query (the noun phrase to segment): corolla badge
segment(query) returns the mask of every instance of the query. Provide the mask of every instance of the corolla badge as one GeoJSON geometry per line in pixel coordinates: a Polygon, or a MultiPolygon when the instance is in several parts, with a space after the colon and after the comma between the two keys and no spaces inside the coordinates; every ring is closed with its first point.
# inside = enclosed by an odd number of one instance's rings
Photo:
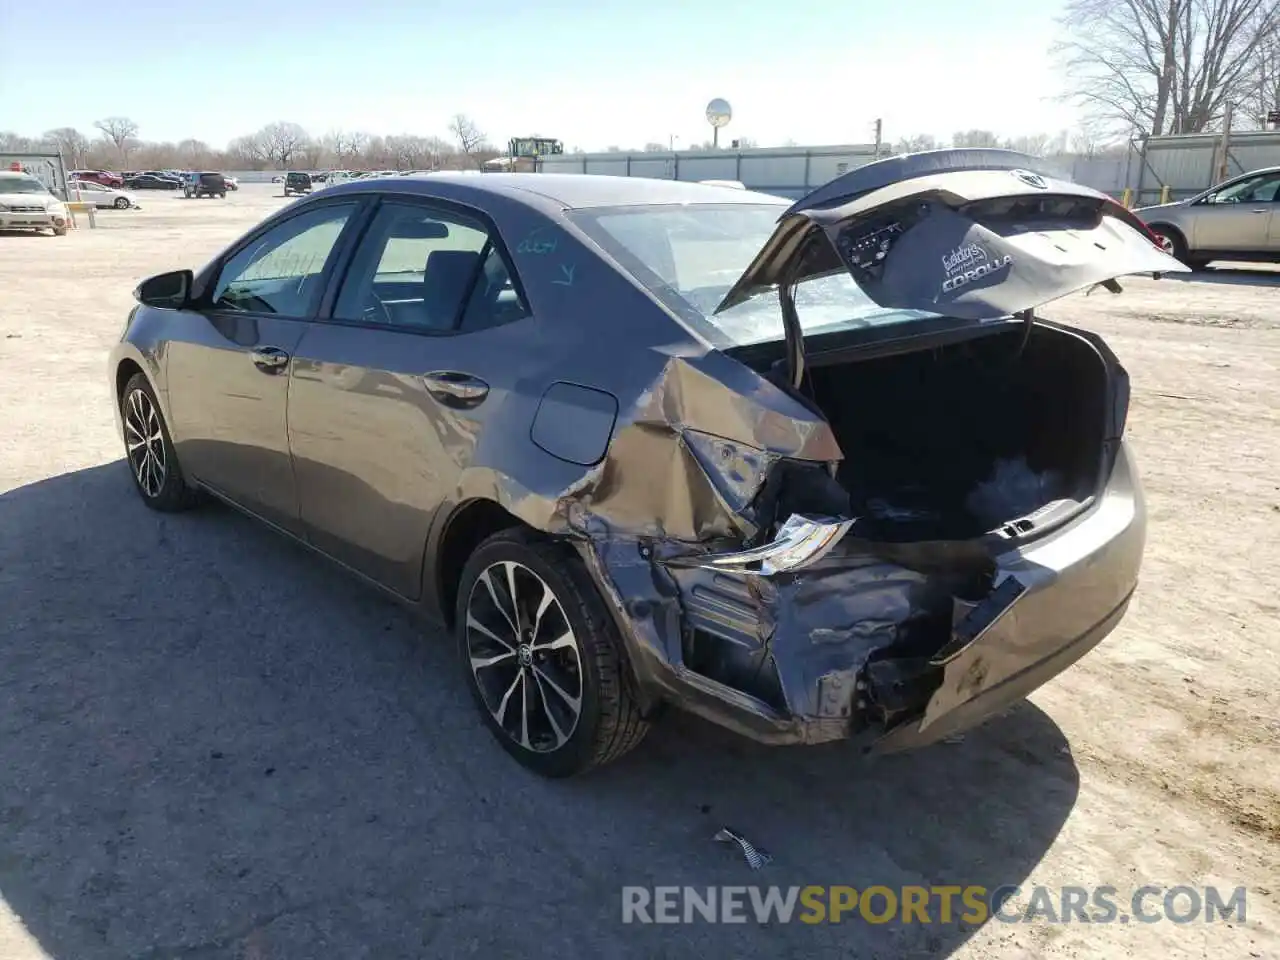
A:
{"type": "Polygon", "coordinates": [[[1041,175],[1022,169],[1018,169],[1010,172],[1016,177],[1025,184],[1038,189],[1047,189],[1047,184],[1045,180],[1041,175]]]}

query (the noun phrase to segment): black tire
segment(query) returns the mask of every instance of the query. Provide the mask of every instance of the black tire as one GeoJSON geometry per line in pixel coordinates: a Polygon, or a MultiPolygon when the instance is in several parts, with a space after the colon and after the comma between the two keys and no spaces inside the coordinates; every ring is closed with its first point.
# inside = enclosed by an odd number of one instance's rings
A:
{"type": "Polygon", "coordinates": [[[122,196],[115,199],[113,206],[117,209],[126,209],[130,206],[130,202],[127,198],[122,196]]]}
{"type": "Polygon", "coordinates": [[[1161,224],[1151,226],[1151,232],[1157,236],[1161,241],[1162,248],[1171,255],[1188,266],[1192,266],[1188,253],[1188,249],[1185,239],[1179,230],[1171,226],[1161,224]]]}
{"type": "MultiPolygon", "coordinates": [[[[649,727],[630,691],[630,678],[623,643],[613,619],[577,555],[570,548],[526,530],[509,530],[490,537],[471,555],[463,569],[456,608],[456,638],[462,672],[482,718],[502,747],[523,766],[547,778],[574,776],[619,758],[640,744],[649,727]],[[557,680],[577,679],[580,705],[575,726],[561,744],[545,750],[523,745],[499,723],[488,704],[472,663],[470,638],[487,643],[486,636],[467,626],[475,590],[477,620],[484,616],[483,609],[491,600],[481,578],[493,565],[511,561],[526,569],[516,575],[525,583],[537,583],[525,574],[530,570],[553,593],[559,612],[548,608],[547,616],[562,617],[571,634],[577,672],[552,671],[557,680]]],[[[525,651],[547,642],[531,632],[511,664],[522,676],[533,677],[530,690],[541,693],[544,718],[548,712],[548,688],[534,674],[540,670],[532,658],[566,652],[552,650],[528,654],[530,663],[525,667],[525,651]]],[[[489,695],[505,684],[505,674],[497,677],[489,695]]],[[[526,719],[522,738],[529,743],[530,726],[526,719]]],[[[517,680],[511,680],[509,691],[517,690],[517,680]]],[[[503,584],[499,591],[506,596],[510,593],[503,584]]],[[[522,679],[519,693],[526,694],[522,679]]],[[[557,700],[562,708],[568,700],[557,700]]],[[[544,681],[549,673],[538,674],[544,681]]]]}
{"type": "MultiPolygon", "coordinates": [[[[189,509],[199,504],[203,498],[200,491],[188,485],[183,475],[159,404],[149,382],[144,374],[138,372],[127,382],[120,399],[123,441],[125,445],[126,461],[137,492],[147,506],[161,512],[178,512],[189,509]],[[137,448],[129,449],[138,439],[136,426],[140,421],[143,426],[151,424],[158,428],[159,438],[147,445],[154,454],[159,451],[164,457],[162,480],[152,488],[144,484],[142,477],[155,478],[155,474],[141,468],[137,448]],[[134,394],[140,394],[154,413],[154,421],[141,400],[135,401],[134,394]]],[[[145,432],[143,439],[156,436],[154,430],[145,432]]]]}
{"type": "Polygon", "coordinates": [[[66,236],[68,232],[68,227],[62,226],[64,227],[52,227],[52,236],[59,237],[66,236]]]}

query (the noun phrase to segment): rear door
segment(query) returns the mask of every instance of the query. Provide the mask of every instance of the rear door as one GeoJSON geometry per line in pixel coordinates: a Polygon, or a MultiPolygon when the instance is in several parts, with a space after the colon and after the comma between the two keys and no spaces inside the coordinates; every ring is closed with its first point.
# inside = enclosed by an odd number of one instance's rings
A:
{"type": "Polygon", "coordinates": [[[342,202],[316,204],[251,236],[225,260],[204,299],[204,308],[187,312],[184,338],[168,343],[167,373],[175,443],[182,466],[197,479],[261,517],[291,532],[300,533],[297,492],[289,457],[286,417],[290,366],[295,349],[316,309],[336,255],[363,202],[349,198],[342,202]]]}
{"type": "Polygon", "coordinates": [[[496,231],[476,213],[400,198],[382,203],[355,251],[328,320],[313,324],[297,349],[290,376],[289,435],[301,511],[308,538],[318,548],[405,597],[416,600],[421,594],[424,553],[433,518],[443,501],[453,496],[487,425],[510,396],[523,360],[536,352],[536,330],[524,319],[529,316],[496,231]]]}

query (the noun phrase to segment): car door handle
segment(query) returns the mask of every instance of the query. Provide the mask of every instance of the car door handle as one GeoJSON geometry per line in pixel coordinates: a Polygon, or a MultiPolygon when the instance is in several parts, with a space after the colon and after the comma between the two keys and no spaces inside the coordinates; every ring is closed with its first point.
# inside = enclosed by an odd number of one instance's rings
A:
{"type": "Polygon", "coordinates": [[[421,379],[429,393],[443,405],[455,408],[463,408],[474,407],[484,400],[489,391],[489,385],[482,380],[468,374],[452,371],[437,371],[423,375],[421,379]]]}
{"type": "Polygon", "coordinates": [[[251,355],[252,361],[257,368],[265,373],[274,374],[279,372],[287,366],[290,358],[289,354],[280,348],[272,347],[263,347],[252,350],[251,355]]]}
{"type": "Polygon", "coordinates": [[[1250,210],[1254,214],[1265,214],[1271,212],[1268,208],[1263,208],[1261,209],[1256,209],[1250,210]]]}

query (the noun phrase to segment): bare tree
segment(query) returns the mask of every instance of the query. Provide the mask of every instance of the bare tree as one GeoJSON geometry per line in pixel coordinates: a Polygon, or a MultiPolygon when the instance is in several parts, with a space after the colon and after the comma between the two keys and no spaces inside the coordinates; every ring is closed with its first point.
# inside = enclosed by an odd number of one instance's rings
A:
{"type": "Polygon", "coordinates": [[[1226,102],[1246,95],[1251,67],[1257,63],[1259,49],[1275,32],[1280,21],[1280,4],[1275,0],[1068,0],[1062,24],[1067,36],[1054,48],[1074,86],[1068,97],[1083,107],[1092,121],[1102,124],[1110,133],[1128,136],[1144,132],[1156,135],[1206,131],[1220,119],[1226,102]]]}
{"type": "Polygon", "coordinates": [[[953,134],[952,143],[954,147],[965,148],[999,147],[1001,141],[993,131],[974,129],[973,130],[963,131],[953,134]]]}
{"type": "Polygon", "coordinates": [[[936,149],[939,145],[935,137],[927,134],[918,134],[898,139],[894,147],[894,153],[907,154],[936,149]]]}
{"type": "Polygon", "coordinates": [[[264,158],[279,169],[287,169],[291,164],[295,156],[304,149],[311,140],[307,133],[299,124],[283,121],[277,121],[265,125],[255,136],[264,158]]]}
{"type": "Polygon", "coordinates": [[[647,142],[643,148],[644,152],[667,152],[669,149],[668,145],[656,142],[647,142]]]}
{"type": "Polygon", "coordinates": [[[103,136],[113,144],[122,161],[127,165],[129,151],[139,131],[137,123],[126,117],[114,116],[95,121],[93,126],[101,132],[103,136]]]}
{"type": "Polygon", "coordinates": [[[72,169],[83,169],[86,164],[86,157],[89,147],[89,139],[80,131],[73,127],[62,127],[47,131],[42,135],[42,140],[56,148],[61,154],[65,162],[69,164],[72,169]]]}
{"type": "Polygon", "coordinates": [[[194,138],[189,138],[183,140],[176,145],[175,152],[186,167],[193,168],[212,166],[211,158],[214,152],[208,143],[194,138]]]}
{"type": "Polygon", "coordinates": [[[247,134],[232,140],[228,146],[227,152],[228,158],[238,167],[253,169],[262,169],[269,161],[264,145],[256,134],[247,134]]]}
{"type": "Polygon", "coordinates": [[[477,154],[486,149],[485,135],[468,115],[461,113],[454,116],[450,123],[449,130],[454,136],[462,153],[473,163],[478,167],[482,166],[483,160],[477,159],[477,154]]]}
{"type": "Polygon", "coordinates": [[[1280,24],[1259,45],[1249,72],[1247,90],[1242,102],[1243,110],[1259,128],[1265,128],[1267,114],[1280,108],[1280,24]]]}
{"type": "Polygon", "coordinates": [[[1052,138],[1046,134],[1035,134],[1031,135],[1024,135],[1008,139],[1003,144],[1005,148],[1029,155],[1040,157],[1045,156],[1049,151],[1049,145],[1052,138]]]}
{"type": "Polygon", "coordinates": [[[369,134],[357,131],[345,131],[340,129],[327,134],[323,141],[326,150],[331,153],[334,161],[340,168],[355,164],[364,153],[372,138],[369,134]]]}

